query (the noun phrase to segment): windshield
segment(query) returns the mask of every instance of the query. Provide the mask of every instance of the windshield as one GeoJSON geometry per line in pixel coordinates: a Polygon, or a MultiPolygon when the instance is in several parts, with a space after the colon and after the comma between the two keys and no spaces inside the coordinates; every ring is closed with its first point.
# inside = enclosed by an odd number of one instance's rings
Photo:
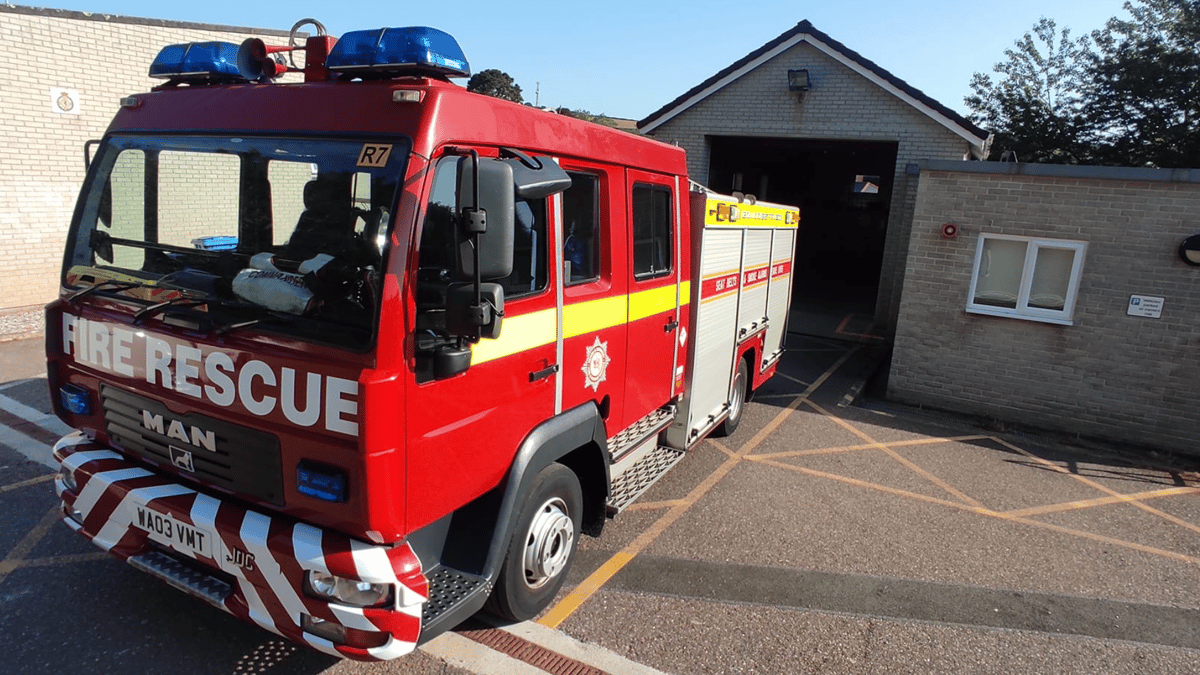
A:
{"type": "Polygon", "coordinates": [[[359,349],[370,345],[378,315],[381,277],[396,194],[408,156],[408,143],[405,139],[337,140],[302,138],[163,136],[114,136],[109,138],[84,189],[81,217],[73,236],[64,282],[67,286],[139,298],[147,304],[136,313],[139,321],[159,314],[190,315],[194,327],[222,332],[251,326],[359,349]]]}

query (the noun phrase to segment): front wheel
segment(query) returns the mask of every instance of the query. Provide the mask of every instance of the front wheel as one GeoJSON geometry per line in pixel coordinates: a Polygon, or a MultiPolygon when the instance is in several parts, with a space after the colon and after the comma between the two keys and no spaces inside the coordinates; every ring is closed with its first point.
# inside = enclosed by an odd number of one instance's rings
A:
{"type": "Polygon", "coordinates": [[[485,606],[488,612],[513,621],[524,621],[532,618],[548,607],[561,588],[574,558],[580,529],[582,506],[582,492],[577,476],[564,465],[555,463],[545,469],[535,477],[528,497],[523,506],[494,589],[485,606]]]}
{"type": "Polygon", "coordinates": [[[714,430],[714,435],[720,437],[730,436],[735,432],[740,423],[744,410],[748,389],[749,375],[747,361],[743,359],[738,362],[738,368],[730,390],[728,403],[729,407],[729,413],[725,420],[714,430]]]}

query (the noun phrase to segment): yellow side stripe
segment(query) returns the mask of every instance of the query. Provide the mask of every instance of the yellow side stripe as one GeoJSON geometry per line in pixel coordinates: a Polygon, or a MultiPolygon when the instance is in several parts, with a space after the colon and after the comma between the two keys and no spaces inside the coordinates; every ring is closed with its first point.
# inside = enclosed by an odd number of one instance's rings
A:
{"type": "MultiPolygon", "coordinates": [[[[675,308],[676,285],[626,295],[620,295],[565,305],[563,309],[564,339],[583,335],[651,316],[675,308]]],[[[472,346],[471,365],[477,365],[554,343],[557,336],[557,309],[551,308],[525,314],[505,317],[502,322],[501,336],[496,339],[485,339],[472,346]]],[[[680,305],[687,305],[690,301],[690,282],[684,281],[679,286],[680,305]]]]}
{"type": "Polygon", "coordinates": [[[476,365],[556,342],[557,333],[557,313],[555,307],[517,316],[506,317],[502,320],[500,337],[495,339],[485,339],[472,346],[471,365],[476,365]]]}
{"type": "Polygon", "coordinates": [[[621,295],[572,304],[564,306],[563,317],[564,338],[570,338],[626,323],[628,311],[627,302],[628,296],[621,295]]]}
{"type": "Polygon", "coordinates": [[[677,287],[673,284],[663,287],[634,293],[629,296],[628,322],[632,322],[664,312],[670,311],[676,308],[677,287]]]}

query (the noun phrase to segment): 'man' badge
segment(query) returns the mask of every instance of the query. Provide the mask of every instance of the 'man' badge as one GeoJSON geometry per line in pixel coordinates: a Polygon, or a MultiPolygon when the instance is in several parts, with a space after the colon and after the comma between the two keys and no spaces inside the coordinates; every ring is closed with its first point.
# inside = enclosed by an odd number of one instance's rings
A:
{"type": "Polygon", "coordinates": [[[585,378],[585,388],[590,387],[597,392],[600,384],[606,380],[607,367],[611,360],[607,353],[607,342],[601,342],[597,336],[592,346],[587,348],[585,362],[582,368],[585,378]]]}

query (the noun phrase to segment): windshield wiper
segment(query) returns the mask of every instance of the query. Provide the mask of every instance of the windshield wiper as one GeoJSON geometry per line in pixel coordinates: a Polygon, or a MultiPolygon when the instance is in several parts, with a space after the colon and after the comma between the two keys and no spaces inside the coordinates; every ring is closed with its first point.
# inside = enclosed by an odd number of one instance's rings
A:
{"type": "Polygon", "coordinates": [[[250,327],[271,321],[279,321],[283,323],[294,323],[299,317],[293,315],[276,312],[259,307],[265,314],[261,316],[245,321],[231,323],[220,326],[216,331],[218,335],[224,335],[230,332],[244,328],[250,327]]]}
{"type": "Polygon", "coordinates": [[[73,304],[86,296],[102,290],[114,292],[119,292],[146,285],[142,282],[128,281],[107,280],[90,286],[75,292],[67,298],[67,302],[73,304]]]}
{"type": "Polygon", "coordinates": [[[133,318],[133,324],[138,324],[145,318],[156,314],[170,308],[193,308],[212,304],[214,300],[206,298],[205,299],[182,296],[165,301],[150,305],[134,313],[133,318]]]}

